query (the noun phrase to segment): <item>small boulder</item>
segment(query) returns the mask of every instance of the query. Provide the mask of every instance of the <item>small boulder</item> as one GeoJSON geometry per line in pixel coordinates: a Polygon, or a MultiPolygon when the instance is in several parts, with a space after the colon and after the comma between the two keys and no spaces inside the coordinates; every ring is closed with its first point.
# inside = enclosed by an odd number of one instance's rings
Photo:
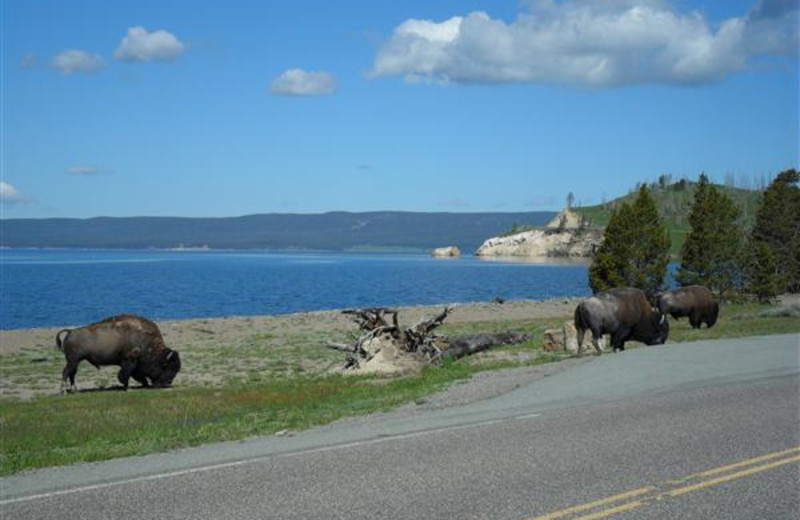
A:
{"type": "Polygon", "coordinates": [[[564,330],[560,329],[546,329],[543,335],[543,349],[548,352],[561,352],[565,350],[565,337],[564,330]]]}
{"type": "MultiPolygon", "coordinates": [[[[564,323],[563,330],[565,346],[566,351],[572,354],[577,354],[578,350],[577,331],[573,321],[568,321],[564,323]]],[[[595,352],[594,346],[592,343],[592,335],[590,331],[587,331],[584,337],[583,344],[583,352],[595,352]]],[[[605,335],[600,339],[599,344],[602,350],[607,350],[607,339],[605,335]]]]}
{"type": "Polygon", "coordinates": [[[451,258],[460,257],[461,253],[459,248],[455,246],[451,246],[447,247],[436,248],[432,250],[432,256],[439,258],[451,258]]]}

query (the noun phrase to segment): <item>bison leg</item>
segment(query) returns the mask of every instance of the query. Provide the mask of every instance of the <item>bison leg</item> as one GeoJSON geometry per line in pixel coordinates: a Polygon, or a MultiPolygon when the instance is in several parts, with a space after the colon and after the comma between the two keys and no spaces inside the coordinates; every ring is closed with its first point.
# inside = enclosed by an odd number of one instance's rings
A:
{"type": "Polygon", "coordinates": [[[602,353],[602,349],[600,346],[599,342],[602,338],[602,334],[601,333],[597,331],[593,331],[592,334],[592,344],[593,344],[596,351],[596,355],[601,355],[602,353]]]}
{"type": "Polygon", "coordinates": [[[148,387],[150,386],[146,376],[142,375],[138,370],[135,370],[131,375],[132,378],[139,383],[143,387],[148,387]]]}
{"type": "Polygon", "coordinates": [[[701,328],[702,324],[702,320],[700,314],[697,312],[692,312],[689,317],[690,324],[693,328],[697,329],[701,328]]]}
{"type": "Polygon", "coordinates": [[[711,328],[716,322],[718,318],[719,310],[719,306],[717,302],[712,302],[712,308],[705,313],[705,321],[708,328],[711,328]]]}
{"type": "Polygon", "coordinates": [[[119,381],[122,385],[123,389],[127,390],[129,385],[129,380],[135,368],[135,364],[129,361],[125,361],[121,364],[121,368],[117,376],[119,381]]]}
{"type": "Polygon", "coordinates": [[[611,336],[611,342],[612,348],[614,352],[618,351],[624,351],[624,345],[626,338],[627,340],[628,331],[622,328],[618,328],[611,336]]]}
{"type": "Polygon", "coordinates": [[[576,337],[577,341],[577,352],[579,356],[582,355],[583,351],[583,342],[585,335],[586,330],[582,328],[578,327],[577,329],[577,333],[576,337]]]}
{"type": "Polygon", "coordinates": [[[76,390],[75,379],[76,372],[78,367],[79,361],[71,360],[67,360],[67,363],[62,372],[61,394],[62,393],[76,390]],[[69,384],[66,382],[69,381],[69,384]]]}

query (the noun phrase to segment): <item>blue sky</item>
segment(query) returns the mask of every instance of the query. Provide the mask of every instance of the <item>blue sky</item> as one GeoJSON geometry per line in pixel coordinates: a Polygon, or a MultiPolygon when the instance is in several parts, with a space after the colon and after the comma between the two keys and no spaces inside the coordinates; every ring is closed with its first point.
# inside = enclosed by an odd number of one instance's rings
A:
{"type": "Polygon", "coordinates": [[[393,210],[426,211],[527,211],[560,209],[569,191],[585,203],[621,195],[639,180],[653,180],[662,173],[695,178],[702,170],[721,183],[726,174],[752,179],[798,165],[798,0],[730,1],[593,0],[531,1],[213,1],[2,1],[2,217],[183,216],[231,216],[256,213],[393,210]]]}

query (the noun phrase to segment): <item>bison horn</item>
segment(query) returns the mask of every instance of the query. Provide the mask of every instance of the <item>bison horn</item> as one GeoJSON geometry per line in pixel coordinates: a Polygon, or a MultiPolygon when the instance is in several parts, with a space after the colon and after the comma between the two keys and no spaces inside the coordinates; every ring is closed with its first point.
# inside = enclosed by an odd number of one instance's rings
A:
{"type": "Polygon", "coordinates": [[[174,354],[174,351],[170,351],[166,357],[166,360],[169,361],[174,354]]]}
{"type": "Polygon", "coordinates": [[[664,324],[666,318],[666,314],[661,314],[661,317],[659,321],[659,324],[664,324]]]}

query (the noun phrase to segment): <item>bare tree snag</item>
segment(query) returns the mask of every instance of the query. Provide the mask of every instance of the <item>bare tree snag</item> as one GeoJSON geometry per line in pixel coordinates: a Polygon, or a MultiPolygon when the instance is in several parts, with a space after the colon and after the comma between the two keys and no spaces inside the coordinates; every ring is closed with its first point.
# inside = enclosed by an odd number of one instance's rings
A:
{"type": "Polygon", "coordinates": [[[433,331],[443,324],[453,308],[448,306],[440,313],[430,318],[424,319],[410,327],[402,329],[399,324],[397,309],[381,308],[349,309],[341,312],[351,316],[354,322],[358,324],[360,335],[350,344],[328,342],[326,347],[348,353],[344,369],[364,369],[374,358],[389,367],[374,371],[387,372],[403,371],[396,367],[408,368],[409,364],[435,364],[446,358],[455,359],[482,351],[498,345],[521,343],[532,338],[530,334],[515,332],[488,333],[469,335],[451,339],[433,331]]]}
{"type": "Polygon", "coordinates": [[[395,330],[399,330],[397,317],[398,311],[393,309],[383,308],[379,308],[349,309],[342,311],[343,314],[351,315],[353,320],[359,325],[359,330],[364,331],[371,331],[378,328],[390,328],[395,330]],[[391,314],[392,316],[392,326],[387,322],[385,316],[391,314]]]}

